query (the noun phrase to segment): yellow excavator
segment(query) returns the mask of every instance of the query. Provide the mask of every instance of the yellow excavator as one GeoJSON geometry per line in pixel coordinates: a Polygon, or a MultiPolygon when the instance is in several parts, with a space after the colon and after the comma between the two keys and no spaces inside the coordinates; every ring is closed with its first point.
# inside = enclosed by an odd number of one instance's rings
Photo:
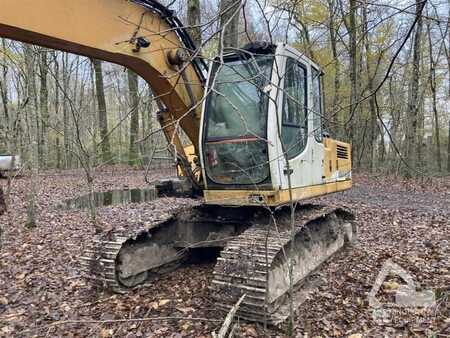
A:
{"type": "Polygon", "coordinates": [[[219,308],[227,310],[245,293],[238,315],[250,321],[282,322],[288,317],[287,300],[291,296],[297,305],[301,298],[290,292],[290,284],[300,293],[301,286],[311,273],[356,235],[351,213],[341,209],[298,202],[351,188],[351,149],[349,144],[331,139],[321,128],[324,109],[320,67],[289,45],[254,42],[238,49],[223,52],[208,63],[202,58],[187,31],[171,10],[153,0],[2,0],[0,14],[0,36],[111,62],[130,68],[148,82],[160,104],[159,121],[178,163],[180,179],[159,182],[156,187],[159,196],[189,192],[203,197],[195,206],[182,208],[168,217],[137,229],[122,229],[98,236],[88,245],[80,263],[88,277],[120,292],[145,282],[152,276],[161,275],[182,263],[190,248],[209,247],[223,248],[214,270],[211,292],[219,308]]]}

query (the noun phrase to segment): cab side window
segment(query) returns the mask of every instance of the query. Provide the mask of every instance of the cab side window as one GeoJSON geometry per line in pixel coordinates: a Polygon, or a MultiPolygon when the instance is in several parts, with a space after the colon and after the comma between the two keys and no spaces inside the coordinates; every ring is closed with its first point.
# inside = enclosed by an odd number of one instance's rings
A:
{"type": "Polygon", "coordinates": [[[285,151],[289,160],[297,156],[305,149],[307,142],[308,129],[307,118],[307,102],[306,98],[307,88],[307,83],[306,68],[296,61],[292,59],[287,59],[285,76],[284,81],[283,104],[282,111],[282,125],[281,136],[285,151]]]}
{"type": "Polygon", "coordinates": [[[312,110],[313,118],[313,129],[315,137],[318,142],[322,142],[322,125],[323,107],[322,96],[321,79],[321,75],[319,71],[312,67],[312,87],[313,111],[312,110]]]}

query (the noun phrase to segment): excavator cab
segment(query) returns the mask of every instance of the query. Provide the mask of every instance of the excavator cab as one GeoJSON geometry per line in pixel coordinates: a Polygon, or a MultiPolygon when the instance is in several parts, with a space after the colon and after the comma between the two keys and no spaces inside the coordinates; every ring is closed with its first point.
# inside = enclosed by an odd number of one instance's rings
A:
{"type": "Polygon", "coordinates": [[[204,125],[204,146],[205,170],[209,185],[229,187],[254,186],[270,182],[270,172],[268,158],[267,130],[270,95],[270,87],[274,59],[273,55],[257,55],[235,54],[224,57],[224,63],[214,62],[209,75],[211,93],[207,96],[204,125]]]}
{"type": "Polygon", "coordinates": [[[293,199],[299,200],[351,188],[351,174],[350,145],[322,136],[322,119],[324,112],[320,67],[296,50],[284,44],[275,45],[256,43],[246,46],[242,51],[215,59],[209,68],[207,93],[202,116],[201,157],[205,187],[205,199],[209,204],[234,205],[258,205],[263,204],[274,206],[289,202],[289,188],[293,194],[293,199]]]}

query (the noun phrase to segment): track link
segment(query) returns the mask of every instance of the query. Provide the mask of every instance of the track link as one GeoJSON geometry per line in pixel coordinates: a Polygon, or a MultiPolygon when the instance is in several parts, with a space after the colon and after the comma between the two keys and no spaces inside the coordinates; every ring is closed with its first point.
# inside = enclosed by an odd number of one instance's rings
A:
{"type": "Polygon", "coordinates": [[[80,268],[85,278],[91,280],[96,284],[115,292],[121,293],[125,291],[124,287],[118,282],[117,277],[118,273],[116,263],[116,259],[123,245],[129,238],[121,236],[121,233],[107,233],[109,234],[97,236],[94,240],[89,243],[79,261],[80,268]]]}

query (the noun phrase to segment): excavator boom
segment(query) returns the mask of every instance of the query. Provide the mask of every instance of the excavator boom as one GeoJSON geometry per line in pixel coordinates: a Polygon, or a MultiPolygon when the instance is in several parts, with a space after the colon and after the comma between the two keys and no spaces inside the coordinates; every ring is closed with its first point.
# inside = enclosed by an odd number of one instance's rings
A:
{"type": "Polygon", "coordinates": [[[185,150],[176,132],[177,120],[196,150],[198,147],[201,107],[203,92],[205,64],[198,58],[192,60],[195,47],[191,39],[178,20],[173,16],[171,11],[153,0],[76,0],[47,0],[37,2],[33,0],[2,0],[0,15],[0,36],[7,38],[65,51],[122,65],[133,70],[149,83],[154,93],[164,104],[167,110],[162,112],[161,120],[166,136],[177,148],[177,153],[183,155],[185,150]]]}

